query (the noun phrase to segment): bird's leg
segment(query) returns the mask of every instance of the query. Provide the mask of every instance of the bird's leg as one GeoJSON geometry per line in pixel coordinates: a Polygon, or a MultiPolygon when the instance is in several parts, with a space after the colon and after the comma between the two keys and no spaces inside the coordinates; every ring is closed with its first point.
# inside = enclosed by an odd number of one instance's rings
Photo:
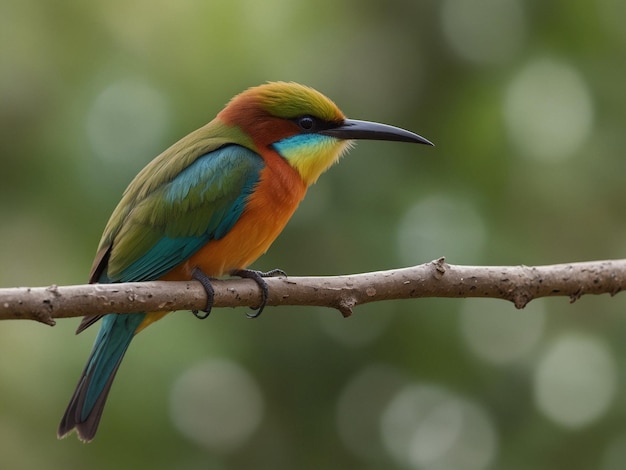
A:
{"type": "Polygon", "coordinates": [[[214,289],[211,283],[210,277],[206,275],[203,271],[196,267],[192,272],[192,278],[200,282],[205,290],[207,297],[207,303],[205,309],[202,310],[203,314],[200,314],[198,310],[193,310],[192,313],[199,319],[206,319],[209,315],[212,309],[214,300],[214,289]]]}
{"type": "Polygon", "coordinates": [[[282,269],[275,269],[265,272],[247,269],[241,269],[232,272],[231,274],[238,277],[251,279],[257,283],[262,293],[262,299],[260,305],[256,308],[256,312],[252,314],[247,314],[247,318],[257,318],[262,312],[266,305],[269,296],[269,292],[267,284],[263,278],[278,275],[287,277],[287,275],[282,269]]]}

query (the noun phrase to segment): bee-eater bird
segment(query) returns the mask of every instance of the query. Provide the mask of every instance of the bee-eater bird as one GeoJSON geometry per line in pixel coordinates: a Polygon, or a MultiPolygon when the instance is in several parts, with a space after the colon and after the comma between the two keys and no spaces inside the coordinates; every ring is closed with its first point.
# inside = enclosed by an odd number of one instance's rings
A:
{"type": "MultiPolygon", "coordinates": [[[[271,82],[247,90],[233,98],[212,121],[180,140],[150,162],[128,186],[104,230],[89,278],[89,283],[110,283],[158,280],[199,280],[205,288],[209,299],[206,311],[211,311],[212,293],[209,278],[230,275],[253,278],[261,287],[264,299],[258,310],[259,314],[267,299],[267,288],[261,276],[268,274],[245,269],[264,253],[282,230],[304,196],[307,188],[349,148],[352,140],[363,139],[410,142],[432,145],[429,141],[409,131],[383,124],[347,119],[334,103],[316,90],[296,83],[271,82]]],[[[169,312],[141,312],[135,313],[85,316],[78,328],[77,334],[101,318],[102,323],[91,353],[58,429],[58,436],[63,437],[75,428],[80,439],[87,442],[94,438],[114,376],[134,335],[169,312]]]]}

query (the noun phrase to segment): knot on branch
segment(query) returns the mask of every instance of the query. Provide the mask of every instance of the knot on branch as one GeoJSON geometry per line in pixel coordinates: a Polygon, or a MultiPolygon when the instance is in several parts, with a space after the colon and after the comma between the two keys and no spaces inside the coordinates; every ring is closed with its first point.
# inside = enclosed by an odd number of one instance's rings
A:
{"type": "Polygon", "coordinates": [[[512,281],[511,295],[510,299],[514,304],[517,309],[522,309],[526,307],[526,305],[538,295],[543,280],[541,276],[534,267],[530,267],[520,264],[517,279],[507,279],[507,281],[512,281]]]}
{"type": "Polygon", "coordinates": [[[435,279],[442,279],[446,272],[449,266],[445,263],[445,257],[441,257],[435,260],[434,260],[430,263],[433,267],[434,268],[433,275],[435,279]]]}
{"type": "Polygon", "coordinates": [[[357,304],[357,300],[353,297],[345,297],[340,299],[336,307],[340,312],[344,318],[350,317],[353,313],[353,309],[357,304]]]}

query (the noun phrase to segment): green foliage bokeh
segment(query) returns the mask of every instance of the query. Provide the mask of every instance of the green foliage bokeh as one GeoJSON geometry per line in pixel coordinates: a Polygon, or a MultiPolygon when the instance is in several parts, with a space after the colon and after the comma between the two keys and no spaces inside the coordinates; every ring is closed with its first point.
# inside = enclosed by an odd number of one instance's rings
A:
{"type": "MultiPolygon", "coordinates": [[[[235,93],[268,80],[300,81],[325,93],[350,117],[384,122],[411,129],[435,142],[436,148],[363,141],[315,185],[282,235],[254,267],[265,270],[278,267],[293,275],[330,275],[395,268],[447,256],[450,263],[526,265],[625,257],[626,249],[625,163],[626,123],[624,6],[617,0],[586,2],[502,0],[288,2],[284,0],[218,2],[1,0],[0,13],[0,287],[84,283],[103,226],[128,182],[150,159],[179,138],[211,119],[235,93]]],[[[361,307],[346,321],[338,313],[312,308],[269,308],[259,320],[246,320],[244,309],[215,311],[204,323],[182,312],[168,316],[135,339],[118,374],[95,442],[85,446],[72,437],[58,442],[55,429],[87,356],[96,330],[73,336],[78,320],[62,320],[54,329],[25,321],[0,324],[0,467],[5,468],[216,468],[354,468],[493,469],[624,468],[626,423],[623,371],[626,367],[625,299],[619,297],[583,298],[571,306],[564,298],[541,301],[516,333],[507,322],[528,314],[504,303],[442,299],[389,302],[361,307]],[[245,414],[258,414],[238,436],[228,413],[194,437],[179,431],[174,416],[194,371],[206,369],[225,384],[247,384],[235,404],[253,403],[245,414]],[[566,391],[588,390],[571,409],[588,409],[588,415],[560,414],[549,394],[566,391]],[[415,418],[401,436],[415,438],[401,450],[393,431],[396,408],[415,418]],[[471,434],[482,460],[473,461],[454,446],[471,434]],[[499,331],[491,320],[479,329],[476,322],[492,312],[504,321],[499,331]],[[497,345],[503,334],[525,341],[514,354],[512,344],[497,345]],[[455,428],[444,407],[467,420],[455,428]],[[421,402],[426,412],[403,406],[403,399],[421,402]],[[220,444],[220,426],[226,436],[232,424],[235,438],[220,444]],[[570,354],[579,354],[585,364],[568,364],[570,354]]]]}

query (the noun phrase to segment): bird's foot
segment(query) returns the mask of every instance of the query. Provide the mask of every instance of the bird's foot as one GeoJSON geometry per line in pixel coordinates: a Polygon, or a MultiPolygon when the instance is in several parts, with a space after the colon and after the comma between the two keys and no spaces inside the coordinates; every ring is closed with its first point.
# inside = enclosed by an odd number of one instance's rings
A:
{"type": "Polygon", "coordinates": [[[241,269],[233,272],[231,274],[242,278],[253,279],[262,291],[262,299],[260,305],[255,308],[256,312],[251,314],[247,314],[247,318],[256,318],[260,316],[266,305],[269,296],[269,292],[267,284],[263,278],[275,276],[277,275],[286,277],[287,275],[282,269],[275,269],[265,272],[247,269],[241,269]]]}
{"type": "Polygon", "coordinates": [[[211,283],[210,277],[206,275],[203,271],[196,267],[192,272],[192,278],[200,282],[205,290],[207,297],[207,302],[206,307],[200,311],[204,312],[200,314],[198,310],[193,310],[192,313],[199,319],[206,319],[211,312],[213,306],[214,300],[214,289],[211,283]]]}

